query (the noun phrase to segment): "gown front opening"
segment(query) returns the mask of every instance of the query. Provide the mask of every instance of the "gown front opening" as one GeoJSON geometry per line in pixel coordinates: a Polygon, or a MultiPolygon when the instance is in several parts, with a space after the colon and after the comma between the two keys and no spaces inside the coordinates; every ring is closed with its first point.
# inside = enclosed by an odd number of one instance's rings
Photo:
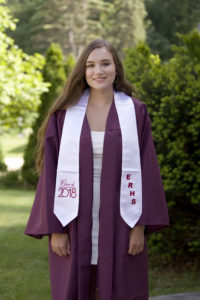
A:
{"type": "Polygon", "coordinates": [[[99,225],[99,220],[100,198],[100,182],[101,176],[102,162],[103,148],[104,136],[105,132],[103,131],[91,131],[92,144],[93,148],[93,199],[92,218],[93,222],[92,229],[92,253],[91,264],[92,264],[96,265],[98,260],[98,247],[99,225]]]}

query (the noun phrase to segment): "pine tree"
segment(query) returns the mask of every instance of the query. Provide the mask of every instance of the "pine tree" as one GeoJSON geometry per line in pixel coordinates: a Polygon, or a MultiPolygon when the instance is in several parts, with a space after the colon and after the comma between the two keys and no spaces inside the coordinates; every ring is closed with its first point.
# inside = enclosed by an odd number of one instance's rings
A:
{"type": "Polygon", "coordinates": [[[62,52],[58,44],[52,43],[47,51],[46,56],[46,60],[45,65],[43,71],[43,78],[45,82],[49,82],[51,85],[48,92],[42,94],[41,99],[41,103],[38,110],[38,116],[33,125],[31,134],[25,151],[24,158],[24,164],[22,170],[22,175],[25,182],[30,185],[35,185],[37,180],[37,176],[34,171],[35,165],[36,154],[35,150],[37,142],[37,132],[46,116],[47,112],[56,98],[60,93],[65,81],[66,77],[64,68],[63,57],[62,52]]]}
{"type": "Polygon", "coordinates": [[[123,56],[123,52],[124,48],[130,48],[136,45],[140,41],[145,41],[145,34],[144,19],[146,15],[146,12],[143,0],[134,0],[136,1],[128,0],[123,1],[119,0],[114,0],[110,5],[110,9],[105,13],[102,14],[101,19],[102,24],[104,24],[104,30],[103,37],[111,42],[115,47],[120,55],[123,56]]]}
{"type": "Polygon", "coordinates": [[[67,57],[64,63],[65,72],[67,77],[68,77],[72,70],[75,65],[75,58],[73,54],[74,53],[70,53],[67,57]]]}

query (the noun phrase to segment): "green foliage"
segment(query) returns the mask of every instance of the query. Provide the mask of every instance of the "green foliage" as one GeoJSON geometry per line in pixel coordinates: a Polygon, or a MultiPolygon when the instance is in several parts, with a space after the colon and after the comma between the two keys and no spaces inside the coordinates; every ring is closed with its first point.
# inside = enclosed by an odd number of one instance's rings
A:
{"type": "Polygon", "coordinates": [[[0,173],[2,171],[6,171],[7,167],[5,163],[4,164],[3,155],[1,144],[0,145],[0,173]]]}
{"type": "Polygon", "coordinates": [[[75,58],[73,54],[74,53],[70,53],[67,57],[64,63],[65,73],[67,77],[68,77],[72,70],[75,65],[75,58]]]}
{"type": "MultiPolygon", "coordinates": [[[[37,21],[34,20],[34,16],[40,9],[41,4],[46,0],[19,1],[17,0],[7,0],[7,4],[12,13],[18,21],[17,29],[14,31],[7,30],[8,35],[12,37],[15,41],[15,43],[27,53],[29,54],[33,54],[39,50],[38,48],[42,46],[36,45],[32,39],[32,35],[34,35],[39,30],[38,26],[37,21]]],[[[41,38],[40,44],[44,45],[43,44],[43,40],[41,38]]]]}
{"type": "Polygon", "coordinates": [[[168,231],[167,245],[164,241],[164,232],[157,236],[152,237],[152,243],[155,242],[156,247],[160,248],[160,253],[168,259],[171,260],[180,255],[185,258],[192,253],[197,254],[200,248],[199,229],[197,225],[199,219],[200,203],[200,197],[199,193],[200,185],[200,151],[199,147],[200,133],[200,63],[199,56],[200,34],[195,30],[186,35],[179,35],[179,46],[172,47],[174,55],[168,62],[163,64],[157,56],[152,55],[147,45],[141,44],[134,48],[127,51],[125,62],[126,75],[129,81],[134,85],[136,92],[139,97],[147,106],[152,122],[152,129],[160,167],[169,208],[171,218],[172,228],[168,231]],[[157,238],[163,236],[162,242],[157,238]]]}
{"type": "Polygon", "coordinates": [[[22,180],[21,179],[21,175],[19,171],[11,171],[4,173],[0,178],[0,187],[3,188],[22,188],[23,186],[22,180]]]}
{"type": "Polygon", "coordinates": [[[38,54],[31,56],[26,54],[14,44],[14,40],[9,37],[5,34],[5,30],[9,28],[13,30],[15,29],[15,21],[11,16],[8,9],[3,4],[6,2],[1,0],[0,4],[0,75],[1,79],[0,84],[0,131],[6,128],[10,128],[15,127],[24,128],[30,125],[39,103],[39,97],[41,93],[47,90],[47,84],[42,83],[42,78],[40,70],[42,68],[44,61],[42,56],[38,54]]]}
{"type": "Polygon", "coordinates": [[[59,43],[65,56],[72,52],[77,58],[85,44],[99,34],[99,16],[100,8],[104,2],[100,0],[97,1],[93,0],[82,0],[81,2],[78,0],[39,0],[27,1],[23,3],[17,3],[17,0],[9,4],[14,14],[19,20],[19,30],[13,34],[14,39],[16,37],[18,43],[26,52],[31,54],[37,51],[44,54],[52,42],[59,43]],[[29,35],[25,41],[24,36],[29,35]],[[97,10],[94,10],[94,5],[97,10]]]}
{"type": "Polygon", "coordinates": [[[186,0],[178,1],[170,0],[166,1],[160,0],[145,0],[146,7],[148,14],[147,21],[151,24],[147,29],[147,41],[151,48],[154,53],[159,53],[161,57],[167,59],[171,57],[173,53],[170,49],[170,45],[174,44],[179,45],[179,40],[176,32],[184,34],[197,27],[198,23],[200,19],[200,2],[195,0],[186,0]]]}
{"type": "MultiPolygon", "coordinates": [[[[24,158],[24,164],[22,170],[22,175],[25,183],[32,186],[36,185],[38,177],[35,171],[36,148],[37,142],[37,132],[45,118],[49,109],[54,101],[60,93],[66,79],[66,75],[65,72],[62,52],[60,46],[54,43],[53,42],[47,51],[45,63],[42,73],[45,82],[50,83],[50,87],[48,92],[43,93],[41,97],[41,103],[38,109],[38,116],[33,125],[31,134],[25,151],[24,158]]],[[[68,68],[72,65],[68,64],[68,68]]]]}
{"type": "Polygon", "coordinates": [[[147,104],[149,113],[153,120],[154,115],[159,109],[162,95],[168,95],[167,80],[167,73],[164,72],[162,68],[162,63],[158,55],[153,55],[147,45],[141,42],[134,48],[130,49],[126,49],[126,54],[124,62],[126,78],[134,86],[135,96],[142,100],[147,104]],[[160,74],[160,76],[156,76],[156,74],[160,74]]]}
{"type": "Polygon", "coordinates": [[[73,53],[75,57],[79,56],[84,46],[89,42],[97,38],[102,37],[111,41],[122,55],[124,47],[130,47],[134,45],[140,40],[144,40],[145,36],[144,19],[146,12],[144,4],[144,0],[127,0],[123,1],[115,0],[108,1],[104,0],[47,0],[39,0],[27,1],[9,0],[8,3],[15,17],[19,19],[17,31],[10,33],[17,42],[27,53],[31,54],[37,52],[44,54],[46,50],[52,42],[59,43],[65,56],[73,53]]]}
{"type": "Polygon", "coordinates": [[[146,15],[146,12],[143,0],[134,0],[136,1],[128,0],[123,1],[119,0],[114,0],[107,11],[102,14],[100,19],[103,26],[102,36],[110,41],[115,47],[122,58],[123,56],[123,52],[124,48],[129,48],[134,46],[140,41],[144,41],[146,36],[144,25],[144,19],[146,15]]]}

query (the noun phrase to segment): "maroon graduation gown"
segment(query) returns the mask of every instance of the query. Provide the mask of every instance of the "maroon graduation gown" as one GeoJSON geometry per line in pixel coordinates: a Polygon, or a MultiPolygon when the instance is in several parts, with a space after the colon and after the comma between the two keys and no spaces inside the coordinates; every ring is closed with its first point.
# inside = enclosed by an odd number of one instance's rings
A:
{"type": "MultiPolygon", "coordinates": [[[[145,244],[143,252],[135,256],[128,254],[129,244],[130,227],[126,224],[120,215],[120,193],[122,146],[120,126],[114,100],[111,105],[106,124],[106,129],[104,141],[101,178],[100,195],[98,260],[98,279],[99,299],[104,300],[148,300],[148,276],[146,235],[169,225],[168,212],[151,132],[150,120],[145,105],[134,98],[133,101],[135,106],[141,159],[143,198],[143,207],[142,214],[136,225],[146,225],[145,244]]],[[[64,228],[53,213],[53,208],[56,172],[60,141],[65,114],[64,109],[54,113],[49,120],[45,141],[45,157],[44,168],[38,183],[35,199],[25,232],[27,234],[40,239],[45,235],[49,235],[49,256],[52,300],[88,300],[88,293],[90,281],[92,245],[91,241],[92,219],[93,189],[93,154],[91,136],[88,120],[85,115],[80,140],[80,198],[78,216],[64,228]],[[61,257],[52,252],[50,244],[50,233],[68,232],[71,240],[71,254],[66,257],[61,257]]]]}

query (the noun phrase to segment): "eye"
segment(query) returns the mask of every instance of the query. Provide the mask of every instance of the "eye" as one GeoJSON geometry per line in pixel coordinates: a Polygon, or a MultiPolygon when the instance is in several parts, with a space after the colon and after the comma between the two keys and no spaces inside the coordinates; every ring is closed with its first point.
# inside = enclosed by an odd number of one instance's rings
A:
{"type": "Polygon", "coordinates": [[[86,65],[86,68],[91,68],[95,65],[91,64],[86,65]]]}
{"type": "Polygon", "coordinates": [[[104,66],[107,66],[111,64],[108,62],[103,63],[104,66]]]}

